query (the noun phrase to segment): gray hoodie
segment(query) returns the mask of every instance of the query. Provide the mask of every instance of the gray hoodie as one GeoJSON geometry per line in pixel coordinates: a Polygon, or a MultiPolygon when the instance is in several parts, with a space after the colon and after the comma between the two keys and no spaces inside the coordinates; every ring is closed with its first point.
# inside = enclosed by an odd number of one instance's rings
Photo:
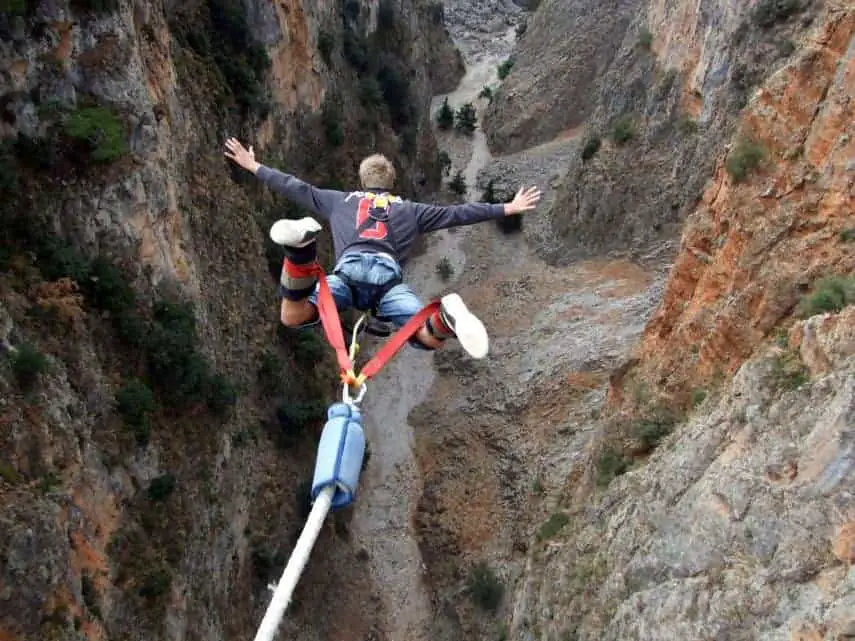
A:
{"type": "Polygon", "coordinates": [[[504,204],[469,203],[449,206],[424,204],[404,200],[382,189],[346,192],[317,188],[287,173],[262,165],[257,172],[257,177],[269,187],[330,223],[336,261],[347,251],[387,253],[403,265],[407,259],[412,246],[418,235],[446,228],[469,225],[488,220],[500,218],[504,215],[504,204]]]}

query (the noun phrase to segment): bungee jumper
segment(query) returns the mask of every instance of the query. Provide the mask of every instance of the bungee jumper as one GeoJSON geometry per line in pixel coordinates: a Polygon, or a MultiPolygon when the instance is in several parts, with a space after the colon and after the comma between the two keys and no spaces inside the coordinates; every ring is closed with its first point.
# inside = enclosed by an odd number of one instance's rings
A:
{"type": "Polygon", "coordinates": [[[335,349],[343,383],[342,402],[330,405],[318,448],[311,493],[313,507],[258,630],[254,641],[271,641],[328,511],[352,504],[364,456],[365,442],[359,405],[366,391],[366,382],[407,343],[418,350],[437,350],[453,337],[472,358],[480,359],[488,355],[489,337],[483,324],[467,307],[458,293],[450,293],[425,305],[404,279],[401,271],[418,236],[442,229],[465,226],[533,210],[542,196],[536,187],[520,188],[511,202],[500,204],[472,203],[441,205],[412,202],[392,193],[397,174],[391,161],[380,153],[367,156],[358,166],[361,189],[348,192],[319,188],[294,176],[257,162],[252,145],[247,149],[234,137],[225,142],[225,156],[260,179],[264,184],[330,224],[336,263],[328,276],[317,260],[317,238],[323,226],[312,217],[276,220],[268,234],[285,252],[278,291],[281,298],[280,320],[286,327],[301,328],[321,323],[329,343],[335,349]],[[369,315],[398,329],[357,375],[354,369],[358,327],[369,315]],[[364,313],[355,327],[349,351],[345,343],[339,313],[352,308],[364,313]]]}

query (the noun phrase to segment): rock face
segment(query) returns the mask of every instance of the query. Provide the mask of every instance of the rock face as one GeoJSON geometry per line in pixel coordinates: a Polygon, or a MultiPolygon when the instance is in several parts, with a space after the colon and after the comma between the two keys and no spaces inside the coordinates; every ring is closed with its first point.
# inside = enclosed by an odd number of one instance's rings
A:
{"type": "Polygon", "coordinates": [[[590,452],[590,484],[581,476],[556,513],[567,514],[567,525],[532,553],[523,586],[513,604],[516,639],[539,635],[585,639],[846,639],[855,623],[855,585],[852,566],[852,527],[855,505],[850,483],[855,475],[855,443],[852,430],[855,375],[851,337],[853,317],[850,307],[844,315],[819,317],[794,329],[794,334],[807,338],[809,331],[830,369],[805,383],[781,376],[779,347],[770,348],[743,364],[718,397],[710,397],[647,458],[601,489],[593,477],[600,474],[601,486],[609,481],[603,450],[590,452]]]}
{"type": "MultiPolygon", "coordinates": [[[[4,3],[0,12],[0,350],[0,640],[17,641],[251,638],[270,597],[265,583],[279,575],[301,525],[302,509],[324,406],[332,397],[335,368],[318,344],[279,331],[274,272],[282,259],[265,244],[271,219],[296,213],[229,165],[222,155],[225,136],[234,135],[253,147],[260,160],[324,185],[352,184],[360,156],[379,149],[397,161],[403,193],[421,194],[437,185],[436,150],[428,113],[433,84],[451,86],[462,69],[445,30],[427,2],[242,2],[231,0],[180,3],[44,1],[4,3]],[[164,300],[193,303],[189,316],[178,307],[158,306],[164,300]],[[127,388],[138,391],[120,403],[116,393],[127,388]],[[172,363],[155,375],[156,363],[172,363]]],[[[375,636],[376,590],[348,543],[346,514],[331,520],[299,588],[281,635],[312,639],[375,636]]]]}
{"type": "Polygon", "coordinates": [[[437,603],[437,638],[555,639],[585,641],[636,639],[849,639],[855,631],[855,586],[852,562],[855,464],[852,424],[855,358],[850,221],[853,195],[853,3],[694,2],[580,3],[544,1],[529,21],[510,70],[483,121],[495,157],[478,179],[504,191],[535,180],[545,188],[552,213],[545,226],[537,214],[522,218],[522,233],[504,235],[483,227],[460,232],[466,274],[451,281],[490,327],[492,361],[472,362],[451,349],[436,356],[437,378],[428,400],[412,414],[425,487],[416,513],[422,550],[437,603]],[[572,95],[558,60],[576,72],[578,95],[572,95]],[[603,254],[631,255],[636,261],[604,260],[603,254]],[[574,57],[573,51],[598,51],[597,55],[574,57]]]}
{"type": "Polygon", "coordinates": [[[855,123],[852,102],[855,91],[855,12],[844,3],[829,2],[818,16],[801,49],[753,95],[727,156],[719,160],[700,204],[690,218],[683,233],[681,247],[660,306],[645,331],[637,351],[638,365],[630,369],[623,387],[631,380],[657,381],[665,393],[679,395],[690,385],[699,385],[723,373],[733,373],[765,338],[792,314],[801,297],[819,287],[821,277],[849,273],[855,267],[849,245],[850,214],[855,203],[852,160],[855,155],[855,123]],[[759,150],[756,168],[743,178],[732,170],[753,149],[759,150]],[[686,358],[676,346],[696,345],[692,358],[686,358]]]}
{"type": "Polygon", "coordinates": [[[528,23],[512,68],[487,113],[486,129],[493,151],[506,153],[568,133],[580,135],[580,155],[567,168],[552,211],[553,240],[540,248],[547,259],[560,264],[606,251],[634,255],[677,233],[682,222],[695,206],[751,91],[783,64],[804,39],[818,8],[811,2],[795,15],[766,15],[760,8],[727,0],[689,4],[670,2],[634,2],[581,3],[556,0],[543,3],[528,23]]]}

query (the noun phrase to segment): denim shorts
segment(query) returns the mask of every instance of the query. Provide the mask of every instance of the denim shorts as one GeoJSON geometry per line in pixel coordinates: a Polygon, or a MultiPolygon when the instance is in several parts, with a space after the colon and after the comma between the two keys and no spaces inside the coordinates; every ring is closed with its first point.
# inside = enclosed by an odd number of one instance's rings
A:
{"type": "MultiPolygon", "coordinates": [[[[364,311],[373,309],[378,320],[392,323],[395,327],[400,328],[424,307],[424,303],[407,284],[403,283],[400,265],[392,258],[383,254],[361,253],[353,252],[344,254],[326,280],[339,312],[354,308],[364,311]],[[389,289],[390,283],[396,283],[389,289]]],[[[319,283],[307,300],[317,307],[319,283]]],[[[413,337],[409,343],[418,348],[429,349],[413,337]]],[[[318,319],[303,325],[308,326],[320,323],[318,319]]]]}

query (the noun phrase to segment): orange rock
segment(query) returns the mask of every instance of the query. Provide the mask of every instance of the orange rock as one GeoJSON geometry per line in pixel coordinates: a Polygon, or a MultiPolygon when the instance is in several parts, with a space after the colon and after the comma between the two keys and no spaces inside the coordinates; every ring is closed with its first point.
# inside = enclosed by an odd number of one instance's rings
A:
{"type": "MultiPolygon", "coordinates": [[[[805,48],[788,66],[772,76],[747,107],[742,126],[745,135],[753,137],[766,151],[766,160],[761,169],[741,183],[734,183],[720,161],[697,210],[691,215],[660,306],[650,319],[634,356],[639,359],[619,384],[642,380],[658,385],[665,394],[680,394],[710,378],[734,372],[791,312],[809,284],[826,273],[848,273],[855,270],[855,254],[839,234],[852,226],[851,213],[855,207],[855,192],[851,185],[851,163],[855,153],[855,57],[850,53],[855,34],[855,9],[850,2],[829,2],[805,48]],[[774,197],[762,197],[771,186],[774,197]],[[689,354],[689,346],[697,346],[696,354],[689,354]]],[[[822,350],[813,352],[814,370],[823,371],[822,350]]],[[[619,390],[609,390],[609,403],[621,406],[619,390]]]]}
{"type": "Polygon", "coordinates": [[[855,564],[855,520],[838,527],[832,546],[832,550],[835,556],[842,561],[849,564],[855,564]]]}

